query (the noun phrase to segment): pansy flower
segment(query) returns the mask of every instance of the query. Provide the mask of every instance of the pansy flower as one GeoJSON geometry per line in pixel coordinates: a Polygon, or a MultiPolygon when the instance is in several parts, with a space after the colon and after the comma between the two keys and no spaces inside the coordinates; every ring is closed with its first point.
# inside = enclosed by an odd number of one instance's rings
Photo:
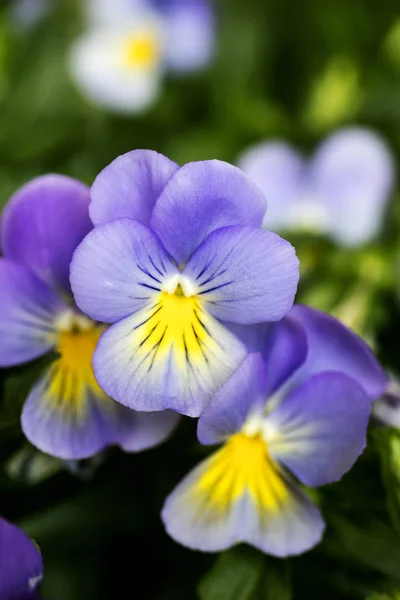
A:
{"type": "Polygon", "coordinates": [[[394,185],[395,174],[393,157],[385,143],[378,135],[366,129],[348,128],[336,132],[327,138],[308,162],[290,145],[281,141],[265,142],[251,148],[242,154],[238,161],[239,166],[247,173],[264,192],[268,201],[269,210],[265,217],[264,226],[273,231],[308,230],[328,235],[342,246],[356,246],[369,242],[381,231],[386,208],[394,185]]]}
{"type": "Polygon", "coordinates": [[[280,320],[291,307],[298,282],[298,262],[293,247],[275,234],[259,229],[265,209],[265,198],[239,169],[221,161],[206,161],[189,163],[180,168],[166,157],[151,151],[134,151],[118,158],[100,173],[92,186],[90,213],[96,227],[84,240],[75,252],[71,267],[71,283],[77,305],[93,319],[113,324],[100,338],[93,360],[96,377],[101,387],[112,397],[131,408],[148,411],[170,408],[190,416],[199,416],[215,392],[241,363],[247,352],[243,343],[223,325],[225,321],[242,324],[280,320]]]}
{"type": "Polygon", "coordinates": [[[112,2],[101,0],[89,0],[88,5],[89,21],[87,30],[72,46],[69,58],[69,69],[72,77],[87,97],[93,102],[119,112],[135,113],[144,110],[154,102],[159,94],[163,76],[169,70],[184,72],[198,70],[208,63],[212,55],[214,39],[214,15],[207,0],[159,0],[155,1],[133,0],[116,0],[112,2]]]}
{"type": "Polygon", "coordinates": [[[223,444],[219,449],[190,473],[167,498],[162,515],[168,533],[177,541],[191,548],[206,551],[220,551],[240,542],[251,544],[267,553],[281,557],[306,551],[320,541],[324,527],[322,516],[300,485],[316,487],[339,480],[353,464],[363,450],[372,400],[381,394],[387,383],[385,375],[369,349],[361,339],[334,319],[315,310],[301,305],[294,307],[280,323],[235,329],[249,347],[250,354],[218,392],[198,421],[198,439],[204,445],[223,444]]]}
{"type": "Polygon", "coordinates": [[[74,304],[69,283],[69,266],[75,248],[92,227],[88,211],[90,197],[88,188],[79,182],[60,175],[47,175],[36,179],[22,187],[9,202],[3,213],[1,233],[2,250],[4,257],[0,259],[0,366],[7,367],[22,364],[53,351],[58,355],[35,384],[29,395],[22,412],[22,427],[27,438],[42,451],[64,459],[76,459],[89,457],[110,444],[118,444],[127,451],[136,451],[155,445],[167,437],[176,422],[176,415],[172,413],[139,414],[124,408],[106,396],[95,380],[91,363],[93,352],[99,338],[106,326],[83,315],[74,304]]]}
{"type": "Polygon", "coordinates": [[[3,600],[40,600],[36,593],[43,576],[43,564],[40,552],[37,547],[22,530],[0,517],[0,598],[3,600]]]}

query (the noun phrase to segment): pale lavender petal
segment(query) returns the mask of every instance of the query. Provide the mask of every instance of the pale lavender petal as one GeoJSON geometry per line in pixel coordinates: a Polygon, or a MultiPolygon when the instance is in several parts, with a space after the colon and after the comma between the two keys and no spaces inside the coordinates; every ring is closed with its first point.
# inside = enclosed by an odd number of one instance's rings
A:
{"type": "Polygon", "coordinates": [[[136,219],[147,225],[150,219],[155,202],[171,177],[180,168],[177,164],[161,154],[150,150],[134,150],[119,157],[101,171],[95,180],[91,190],[90,216],[95,225],[99,225],[125,217],[136,219]]]}
{"type": "Polygon", "coordinates": [[[88,208],[90,199],[89,188],[80,182],[65,176],[53,174],[36,178],[17,191],[5,207],[2,218],[1,237],[3,253],[7,257],[23,263],[27,266],[40,278],[52,286],[69,294],[69,268],[73,253],[86,234],[92,229],[88,208]]]}
{"type": "Polygon", "coordinates": [[[366,434],[371,408],[366,393],[359,384],[344,374],[324,372],[313,376],[296,390],[292,391],[266,419],[266,436],[269,450],[273,458],[284,465],[304,484],[315,487],[339,480],[352,466],[364,449],[366,442],[366,434]]]}
{"type": "Polygon", "coordinates": [[[150,223],[151,228],[155,231],[172,257],[181,265],[187,261],[199,244],[204,241],[208,234],[221,227],[235,225],[259,227],[265,212],[266,204],[264,196],[248,178],[237,168],[227,163],[215,160],[187,163],[173,175],[155,205],[150,223]]]}
{"type": "Polygon", "coordinates": [[[80,309],[94,319],[103,322],[113,322],[132,314],[153,302],[154,297],[161,292],[163,282],[180,272],[171,260],[155,234],[149,229],[138,221],[129,219],[122,219],[95,228],[84,240],[75,252],[71,266],[71,284],[76,302],[80,309]]]}
{"type": "Polygon", "coordinates": [[[266,321],[279,321],[288,311],[292,307],[299,277],[299,262],[291,245],[274,233],[247,227],[233,226],[219,229],[210,234],[193,255],[184,269],[182,274],[195,281],[199,296],[204,302],[206,307],[216,318],[229,322],[244,324],[251,324],[266,321]]]}
{"type": "Polygon", "coordinates": [[[43,355],[54,347],[57,341],[56,322],[67,306],[53,290],[40,280],[26,267],[8,259],[0,259],[0,366],[4,367],[16,365],[23,363],[43,355]]]}

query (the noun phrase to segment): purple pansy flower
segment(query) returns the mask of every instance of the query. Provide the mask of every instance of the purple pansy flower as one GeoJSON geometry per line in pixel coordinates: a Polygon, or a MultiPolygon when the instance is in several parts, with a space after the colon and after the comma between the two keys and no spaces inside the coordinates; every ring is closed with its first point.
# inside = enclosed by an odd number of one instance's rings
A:
{"type": "Polygon", "coordinates": [[[41,580],[43,576],[43,564],[41,555],[38,549],[35,545],[22,530],[10,523],[4,519],[0,518],[0,598],[3,600],[40,600],[36,593],[41,580]]]}
{"type": "Polygon", "coordinates": [[[151,411],[169,408],[190,416],[199,416],[215,392],[241,363],[247,352],[244,344],[224,326],[224,321],[245,324],[280,320],[292,306],[298,280],[298,262],[293,247],[275,234],[259,229],[265,210],[265,199],[240,170],[224,162],[210,161],[188,163],[182,167],[156,152],[137,150],[119,157],[101,172],[92,186],[90,214],[96,226],[75,252],[71,267],[71,283],[77,305],[92,318],[113,324],[102,336],[94,356],[94,368],[98,382],[106,392],[121,403],[138,410],[151,411]]]}
{"type": "Polygon", "coordinates": [[[285,142],[273,141],[260,144],[244,152],[237,163],[265,193],[269,209],[264,221],[265,227],[274,231],[308,229],[327,234],[343,246],[356,246],[372,240],[381,230],[385,211],[395,180],[394,160],[384,141],[372,131],[360,128],[349,128],[335,132],[322,143],[308,163],[295,149],[285,142]]]}
{"type": "Polygon", "coordinates": [[[319,542],[325,526],[320,512],[296,482],[315,488],[340,479],[351,467],[363,450],[372,400],[381,394],[387,383],[385,374],[364,342],[333,318],[301,305],[294,307],[281,322],[253,327],[235,327],[235,331],[248,346],[251,353],[216,394],[198,422],[198,439],[204,445],[223,443],[222,447],[191,472],[167,498],[162,515],[168,533],[177,541],[191,548],[206,551],[221,551],[239,542],[246,542],[270,554],[282,557],[306,551],[319,542]]]}
{"type": "Polygon", "coordinates": [[[3,213],[1,239],[4,258],[0,258],[0,366],[5,367],[22,364],[54,350],[60,355],[46,370],[31,391],[22,412],[22,427],[27,438],[42,451],[64,459],[88,458],[109,444],[118,444],[127,451],[138,451],[161,442],[169,435],[176,422],[175,413],[139,414],[122,407],[106,396],[95,380],[91,363],[94,349],[106,325],[88,319],[74,304],[69,283],[69,267],[74,250],[83,238],[92,228],[88,208],[90,198],[88,188],[80,182],[61,175],[47,175],[36,179],[21,188],[9,202],[3,213]]]}

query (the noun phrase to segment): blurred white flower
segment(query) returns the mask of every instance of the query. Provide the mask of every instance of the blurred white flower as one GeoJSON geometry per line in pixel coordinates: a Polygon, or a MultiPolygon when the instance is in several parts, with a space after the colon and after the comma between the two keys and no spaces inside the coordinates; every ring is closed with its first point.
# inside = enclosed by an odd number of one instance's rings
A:
{"type": "Polygon", "coordinates": [[[135,112],[143,110],[153,103],[157,97],[161,80],[164,39],[163,28],[157,15],[147,11],[143,13],[138,13],[134,19],[112,23],[108,26],[100,25],[89,30],[71,48],[69,63],[71,75],[89,99],[96,103],[120,112],[135,112]]]}
{"type": "Polygon", "coordinates": [[[11,6],[11,11],[12,17],[15,23],[25,29],[33,27],[43,19],[49,11],[53,8],[55,4],[54,0],[15,0],[11,6]]]}
{"type": "Polygon", "coordinates": [[[358,128],[348,128],[336,132],[327,138],[308,162],[293,148],[285,142],[272,141],[252,147],[239,157],[238,164],[264,192],[268,203],[264,224],[266,228],[278,231],[306,229],[329,235],[340,244],[346,246],[358,246],[371,240],[381,231],[386,207],[392,193],[395,180],[395,170],[393,158],[388,148],[381,138],[370,130],[358,128]]]}
{"type": "Polygon", "coordinates": [[[144,110],[155,101],[159,93],[163,74],[169,69],[178,72],[188,72],[202,68],[210,61],[214,48],[215,31],[214,26],[214,13],[208,0],[86,0],[85,8],[86,18],[89,25],[88,31],[72,46],[69,63],[71,75],[83,92],[91,101],[119,112],[138,112],[144,110]]]}

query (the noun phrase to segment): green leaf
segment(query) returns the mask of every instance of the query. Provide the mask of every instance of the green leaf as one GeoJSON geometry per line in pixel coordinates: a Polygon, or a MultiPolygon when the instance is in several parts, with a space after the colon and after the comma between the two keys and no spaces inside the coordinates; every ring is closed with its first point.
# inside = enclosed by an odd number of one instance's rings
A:
{"type": "Polygon", "coordinates": [[[380,455],[383,481],[386,489],[388,507],[391,519],[396,530],[400,533],[400,431],[396,429],[385,429],[375,431],[374,438],[380,455]]]}
{"type": "Polygon", "coordinates": [[[262,555],[248,548],[243,547],[239,547],[224,553],[219,556],[210,572],[203,578],[198,587],[198,595],[201,600],[253,600],[256,591],[261,581],[263,570],[263,559],[262,555]]]}

